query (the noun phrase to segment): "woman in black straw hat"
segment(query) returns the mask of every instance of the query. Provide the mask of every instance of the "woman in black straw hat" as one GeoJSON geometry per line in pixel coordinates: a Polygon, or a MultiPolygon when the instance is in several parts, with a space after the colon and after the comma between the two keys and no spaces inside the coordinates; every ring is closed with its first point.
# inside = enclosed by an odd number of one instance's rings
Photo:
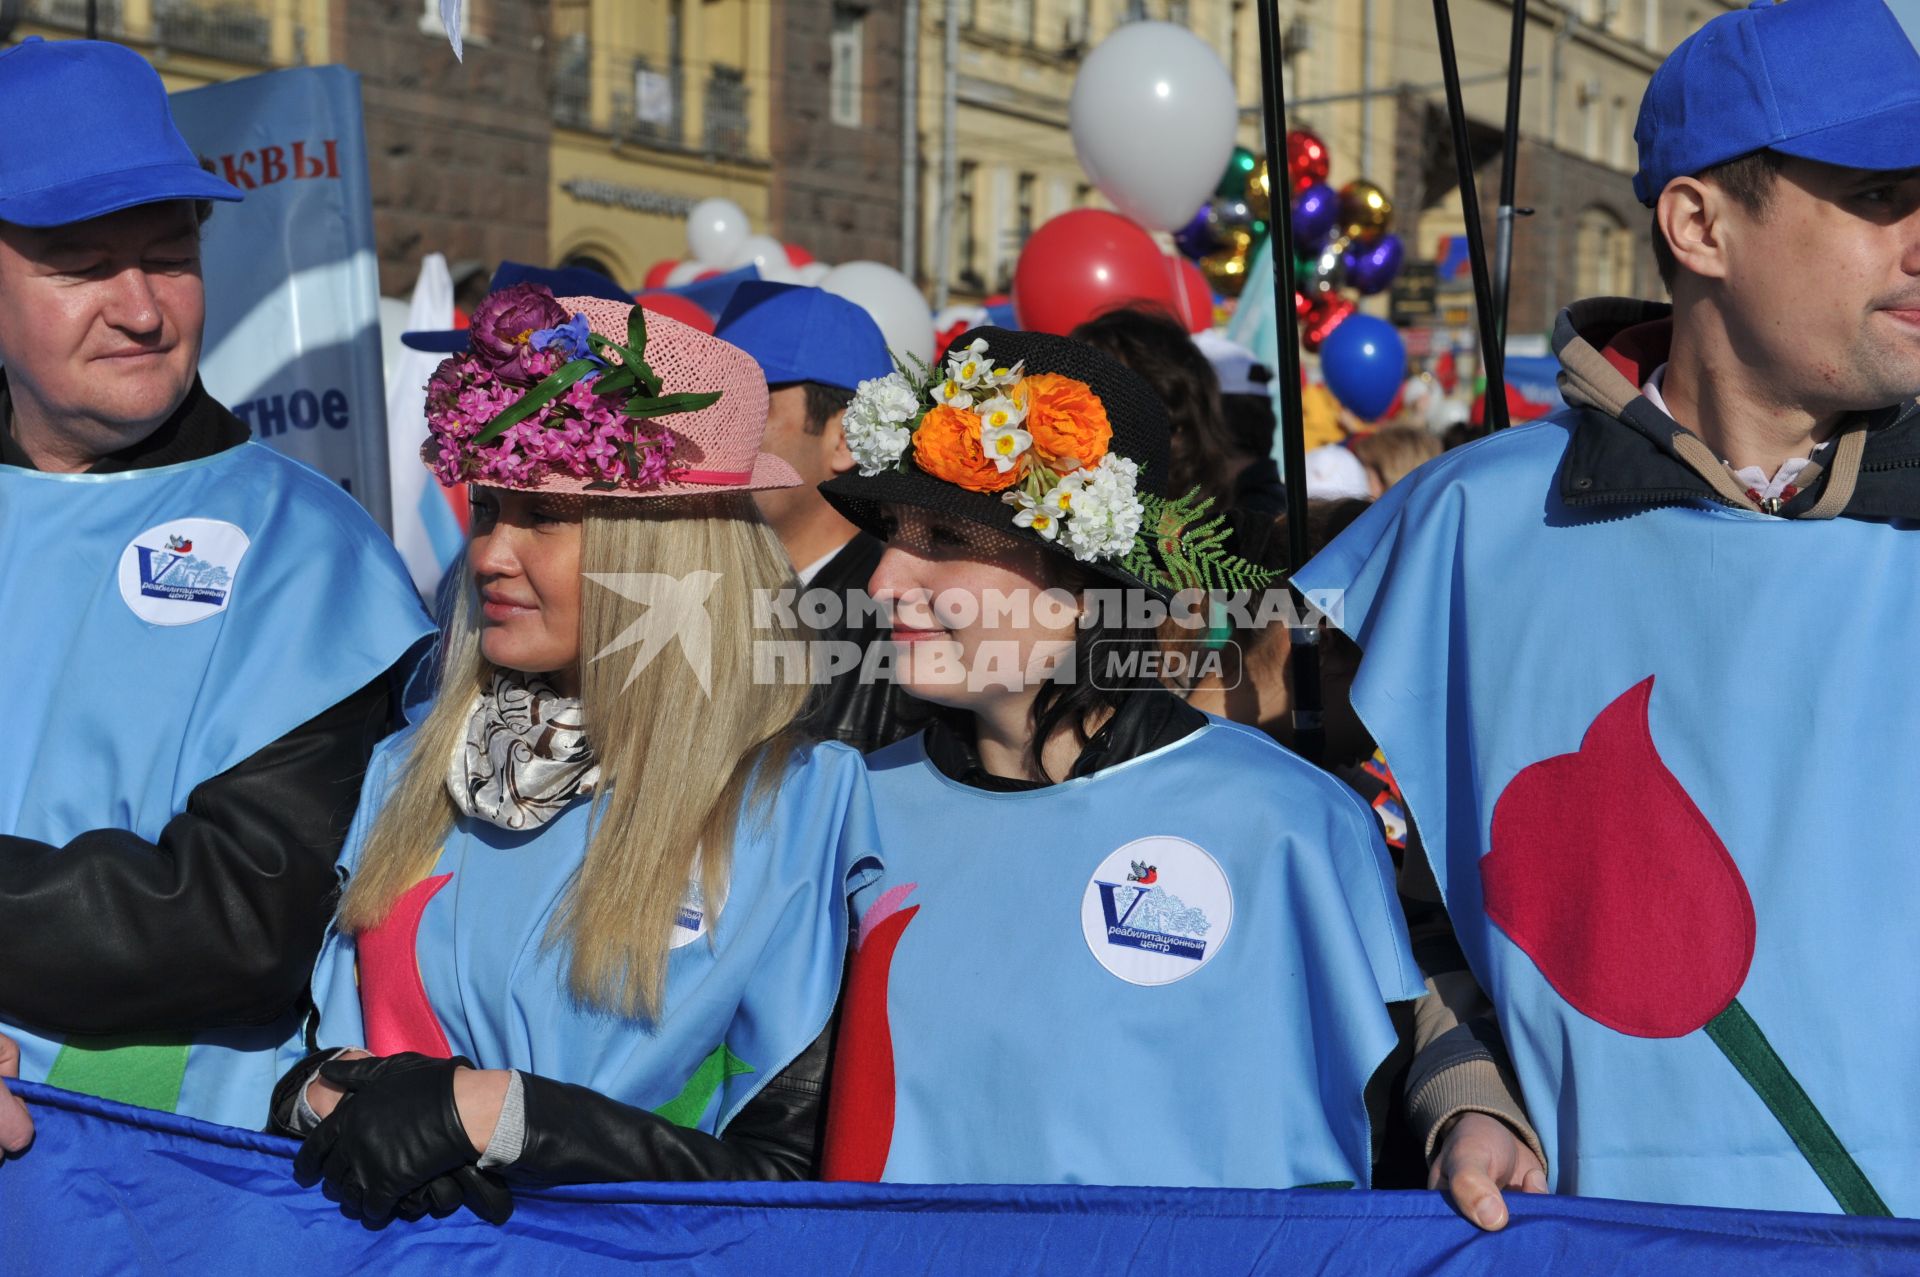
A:
{"type": "Polygon", "coordinates": [[[1048,1182],[1277,1187],[1369,1183],[1378,1109],[1399,1037],[1386,1007],[1426,992],[1406,940],[1377,823],[1346,788],[1257,732],[1195,711],[1158,685],[1167,652],[1153,637],[1167,599],[1205,635],[1206,609],[1178,591],[1255,589],[1270,576],[1229,554],[1203,503],[1167,495],[1167,413],[1142,379],[1102,353],[1066,338],[985,328],[961,336],[940,369],[863,383],[845,422],[859,469],[822,487],[843,514],[889,542],[871,586],[893,622],[896,679],[949,712],[925,732],[868,757],[886,872],[856,894],[857,942],[842,1010],[824,1156],[828,1178],[914,1182],[1048,1182]]]}

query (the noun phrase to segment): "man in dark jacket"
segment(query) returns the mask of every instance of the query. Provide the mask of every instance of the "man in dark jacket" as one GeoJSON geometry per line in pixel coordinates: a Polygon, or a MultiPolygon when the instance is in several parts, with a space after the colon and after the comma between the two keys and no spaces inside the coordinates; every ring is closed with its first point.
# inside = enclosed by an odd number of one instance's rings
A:
{"type": "Polygon", "coordinates": [[[18,1044],[20,1077],[231,1124],[264,1125],[277,1047],[288,1036],[331,905],[334,865],[372,748],[395,722],[395,676],[429,628],[399,560],[373,522],[334,484],[263,446],[197,380],[204,315],[198,230],[214,200],[239,200],[239,191],[202,169],[172,123],[161,79],[137,54],[109,43],[28,41],[0,55],[0,363],[0,617],[0,658],[15,675],[0,752],[0,1028],[18,1044]]]}
{"type": "MultiPolygon", "coordinates": [[[[1910,671],[1920,618],[1913,582],[1920,563],[1920,154],[1920,13],[1876,0],[1799,0],[1720,15],[1682,44],[1654,76],[1641,107],[1636,194],[1653,209],[1653,241],[1674,305],[1605,299],[1574,304],[1554,333],[1569,411],[1447,454],[1390,491],[1297,577],[1303,589],[1345,591],[1339,623],[1365,650],[1352,694],[1410,808],[1467,964],[1491,998],[1558,1191],[1717,1206],[1911,1215],[1920,1210],[1920,1107],[1896,1084],[1920,1049],[1920,1010],[1904,991],[1920,961],[1911,915],[1920,869],[1910,847],[1920,795],[1862,760],[1903,762],[1920,752],[1920,688],[1910,671]]],[[[1477,1169],[1500,1184],[1497,1154],[1477,1169]]]]}
{"type": "Polygon", "coordinates": [[[716,328],[716,335],[748,352],[761,366],[771,390],[764,448],[792,464],[803,480],[800,487],[754,494],[762,514],[781,538],[803,591],[822,603],[816,614],[837,618],[817,631],[816,659],[809,664],[823,674],[838,665],[813,702],[808,719],[820,734],[869,752],[923,727],[932,712],[884,679],[868,677],[854,658],[889,633],[872,609],[862,606],[869,580],[885,546],[847,521],[818,493],[817,485],[853,467],[841,423],[859,383],[894,371],[881,331],[864,309],[822,289],[762,282],[743,285],[735,294],[716,328]]]}

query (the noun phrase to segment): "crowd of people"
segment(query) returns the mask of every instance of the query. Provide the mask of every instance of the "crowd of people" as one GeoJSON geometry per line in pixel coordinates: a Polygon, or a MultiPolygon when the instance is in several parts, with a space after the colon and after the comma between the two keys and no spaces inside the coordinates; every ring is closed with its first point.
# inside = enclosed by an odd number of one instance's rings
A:
{"type": "MultiPolygon", "coordinates": [[[[1900,636],[1920,633],[1904,574],[1920,509],[1920,54],[1882,0],[1799,0],[1715,17],[1656,72],[1641,108],[1636,186],[1673,302],[1575,301],[1554,333],[1568,412],[1449,451],[1420,427],[1385,427],[1347,448],[1364,490],[1290,512],[1274,456],[1270,370],[1150,308],[1115,309],[1064,335],[975,328],[925,372],[896,362],[866,311],[814,287],[744,284],[710,335],[552,271],[489,292],[429,383],[423,463],[472,495],[467,548],[437,600],[423,601],[379,528],[337,487],[263,445],[200,385],[200,228],[213,201],[240,199],[173,131],[159,75],[116,45],[30,41],[0,54],[0,436],[0,636],[16,674],[0,777],[0,1074],[300,1140],[293,1172],[369,1222],[468,1211],[500,1222],[522,1186],[689,1179],[1438,1189],[1481,1229],[1503,1228],[1512,1192],[1888,1215],[1920,1210],[1920,1112],[1892,1085],[1920,1040],[1903,988],[1920,946],[1905,916],[1920,795],[1862,763],[1906,754],[1920,711],[1900,636]],[[1291,646],[1321,629],[1323,756],[1295,754],[1291,646]],[[127,127],[84,149],[61,141],[61,101],[113,92],[127,127]],[[1286,520],[1299,518],[1319,554],[1288,579],[1286,520]]],[[[0,1085],[0,1157],[32,1157],[33,1113],[0,1085]]]]}

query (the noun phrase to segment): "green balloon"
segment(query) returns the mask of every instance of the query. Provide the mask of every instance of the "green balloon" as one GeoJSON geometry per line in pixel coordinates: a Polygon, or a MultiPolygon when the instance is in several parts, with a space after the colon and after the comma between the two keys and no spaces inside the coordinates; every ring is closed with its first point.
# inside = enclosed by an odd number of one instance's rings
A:
{"type": "Polygon", "coordinates": [[[1228,165],[1216,189],[1216,197],[1225,197],[1238,200],[1244,197],[1250,179],[1257,164],[1257,157],[1248,149],[1242,146],[1236,146],[1228,165]]]}

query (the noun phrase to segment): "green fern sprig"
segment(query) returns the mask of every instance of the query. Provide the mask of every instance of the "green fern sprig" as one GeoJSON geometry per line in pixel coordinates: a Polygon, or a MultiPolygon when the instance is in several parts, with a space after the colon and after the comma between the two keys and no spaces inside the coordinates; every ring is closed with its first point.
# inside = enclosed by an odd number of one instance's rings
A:
{"type": "Polygon", "coordinates": [[[1226,549],[1231,533],[1224,514],[1209,514],[1213,503],[1196,489],[1178,498],[1163,498],[1143,493],[1141,497],[1144,513],[1141,532],[1122,564],[1126,570],[1148,584],[1170,592],[1196,588],[1211,591],[1261,590],[1269,587],[1283,574],[1254,564],[1226,549]]]}

